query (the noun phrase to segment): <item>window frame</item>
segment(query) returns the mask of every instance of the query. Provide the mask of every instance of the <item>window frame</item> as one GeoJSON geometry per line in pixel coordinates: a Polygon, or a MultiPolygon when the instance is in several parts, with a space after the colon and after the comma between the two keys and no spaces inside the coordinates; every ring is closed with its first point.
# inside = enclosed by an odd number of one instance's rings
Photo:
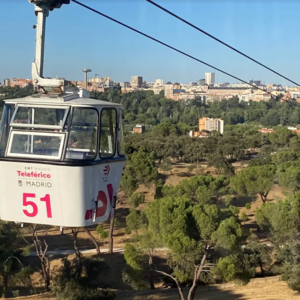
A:
{"type": "Polygon", "coordinates": [[[124,134],[122,120],[122,111],[123,110],[119,109],[118,125],[117,146],[117,153],[119,157],[124,157],[126,156],[125,151],[125,147],[124,134]],[[120,154],[120,142],[122,142],[123,142],[124,153],[122,154],[120,154]],[[123,140],[121,141],[121,138],[123,138],[123,140]]]}
{"type": "Polygon", "coordinates": [[[6,156],[7,157],[18,157],[34,159],[56,160],[61,160],[63,151],[63,149],[66,137],[66,133],[62,132],[56,133],[58,132],[42,132],[36,131],[16,130],[11,130],[9,137],[9,142],[7,147],[6,156]],[[58,155],[56,156],[42,155],[38,155],[22,153],[18,154],[19,153],[11,153],[11,148],[14,135],[21,135],[26,134],[29,136],[39,136],[46,137],[57,136],[62,137],[62,138],[58,151],[58,155]]]}
{"type": "Polygon", "coordinates": [[[0,126],[0,145],[1,147],[3,136],[3,131],[4,127],[6,127],[7,133],[5,144],[5,145],[3,148],[1,154],[0,152],[0,157],[5,157],[6,152],[8,144],[10,133],[11,130],[10,123],[15,112],[16,106],[16,104],[12,103],[5,103],[2,112],[2,116],[0,126]],[[8,113],[5,117],[4,113],[4,109],[8,109],[9,106],[11,106],[12,112],[8,113]],[[3,118],[6,117],[7,117],[7,119],[3,118]],[[5,121],[5,125],[4,123],[5,121]]]}
{"type": "Polygon", "coordinates": [[[100,159],[110,159],[115,157],[118,152],[118,145],[117,147],[118,135],[118,112],[116,108],[114,107],[105,107],[101,109],[100,118],[99,123],[100,121],[100,127],[98,141],[99,147],[99,151],[98,151],[100,159]],[[105,110],[114,110],[116,114],[116,119],[115,128],[116,130],[114,140],[114,153],[108,156],[101,156],[100,150],[101,144],[100,145],[101,141],[102,124],[101,119],[102,121],[102,112],[105,110]]]}
{"type": "Polygon", "coordinates": [[[16,104],[14,112],[11,119],[10,126],[10,127],[19,128],[41,129],[63,130],[64,127],[70,110],[70,106],[55,105],[47,106],[42,105],[20,104],[16,104]],[[21,107],[27,107],[28,109],[32,108],[59,109],[64,109],[65,111],[64,117],[62,121],[62,125],[55,125],[35,124],[31,124],[13,123],[14,120],[18,110],[21,107]]]}
{"type": "MultiPolygon", "coordinates": [[[[95,107],[94,107],[72,106],[72,108],[69,112],[68,116],[70,116],[70,120],[67,125],[67,136],[65,140],[64,153],[63,161],[92,161],[97,159],[98,158],[99,148],[98,150],[99,145],[98,145],[97,141],[99,138],[99,127],[100,129],[99,121],[100,123],[99,113],[98,109],[95,107]],[[86,110],[88,109],[93,110],[97,112],[97,134],[96,143],[95,156],[92,158],[84,159],[70,158],[66,158],[69,140],[71,135],[73,121],[74,115],[74,110],[76,109],[81,109],[86,110]]],[[[68,119],[69,118],[66,118],[66,122],[68,119]]]]}

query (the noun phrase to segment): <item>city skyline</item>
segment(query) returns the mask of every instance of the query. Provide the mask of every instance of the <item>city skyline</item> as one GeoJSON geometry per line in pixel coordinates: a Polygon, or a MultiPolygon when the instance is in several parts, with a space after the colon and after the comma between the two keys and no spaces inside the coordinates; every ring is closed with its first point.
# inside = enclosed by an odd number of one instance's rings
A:
{"type": "MultiPolygon", "coordinates": [[[[88,67],[93,70],[91,77],[97,73],[101,76],[108,76],[119,82],[128,81],[135,74],[142,76],[145,81],[154,82],[156,78],[161,78],[165,81],[188,83],[202,79],[204,73],[215,73],[219,82],[235,83],[238,81],[211,69],[126,29],[82,8],[72,3],[50,13],[47,23],[45,61],[45,77],[63,77],[78,81],[83,79],[82,68],[88,67]],[[62,31],[66,34],[56,34],[62,31]]],[[[295,81],[300,81],[299,75],[300,63],[296,59],[300,39],[294,31],[296,16],[300,3],[293,1],[280,2],[271,0],[266,3],[258,0],[250,3],[246,1],[213,1],[209,3],[192,1],[181,2],[159,1],[158,3],[185,18],[196,25],[295,81]],[[289,13],[289,18],[279,18],[283,10],[289,13]],[[202,10],[210,13],[201,14],[202,10]],[[291,48],[285,45],[290,42],[291,48]]],[[[292,86],[289,82],[253,63],[166,14],[144,1],[133,1],[125,2],[119,1],[103,1],[100,6],[98,1],[82,1],[85,3],[117,19],[234,75],[248,82],[252,78],[259,79],[267,83],[276,83],[292,86]]],[[[35,35],[32,25],[36,23],[33,6],[26,1],[17,0],[11,1],[5,0],[0,3],[0,22],[4,42],[0,49],[0,80],[9,77],[31,78],[31,63],[34,59],[35,35]],[[14,8],[17,2],[18,9],[14,8]]]]}

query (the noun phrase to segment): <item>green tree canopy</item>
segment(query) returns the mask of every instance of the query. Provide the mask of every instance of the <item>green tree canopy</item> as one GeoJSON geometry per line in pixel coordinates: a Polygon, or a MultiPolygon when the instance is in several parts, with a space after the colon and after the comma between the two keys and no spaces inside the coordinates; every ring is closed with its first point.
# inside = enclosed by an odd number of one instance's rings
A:
{"type": "Polygon", "coordinates": [[[259,166],[249,167],[241,171],[236,175],[232,177],[230,181],[232,189],[241,195],[246,196],[253,196],[257,194],[260,194],[262,201],[265,202],[268,194],[270,190],[274,183],[275,171],[276,171],[275,166],[271,165],[265,165],[259,166]]]}
{"type": "MultiPolygon", "coordinates": [[[[145,212],[147,220],[147,230],[144,236],[140,235],[141,246],[145,253],[149,253],[149,250],[158,247],[165,247],[169,249],[169,259],[168,261],[170,272],[166,272],[155,269],[153,271],[171,278],[176,282],[181,299],[184,299],[181,288],[181,282],[189,281],[193,282],[187,299],[190,300],[194,299],[201,273],[203,277],[210,269],[221,257],[241,253],[242,250],[241,245],[245,242],[246,236],[235,211],[230,209],[220,209],[217,205],[203,204],[194,204],[189,198],[183,197],[164,197],[149,204],[145,212]]],[[[233,277],[238,276],[237,271],[233,277]]]]}

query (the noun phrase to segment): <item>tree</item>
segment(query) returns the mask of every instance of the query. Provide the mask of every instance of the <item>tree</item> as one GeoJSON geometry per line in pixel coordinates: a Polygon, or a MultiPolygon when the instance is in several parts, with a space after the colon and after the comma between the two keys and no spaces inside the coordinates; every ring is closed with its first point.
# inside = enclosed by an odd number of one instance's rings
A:
{"type": "Polygon", "coordinates": [[[171,171],[172,170],[171,161],[169,158],[165,158],[167,159],[164,159],[160,166],[160,169],[165,172],[171,171]]]}
{"type": "Polygon", "coordinates": [[[100,255],[100,251],[99,246],[95,238],[91,232],[87,227],[82,228],[85,230],[91,240],[95,246],[95,248],[97,255],[100,255]]]}
{"type": "Polygon", "coordinates": [[[207,163],[209,167],[214,167],[217,169],[218,173],[218,174],[222,174],[226,176],[230,176],[234,175],[234,168],[226,158],[219,154],[213,154],[208,156],[207,163]]]}
{"type": "Polygon", "coordinates": [[[296,153],[291,151],[280,151],[272,155],[272,162],[277,165],[281,164],[288,161],[294,161],[298,158],[296,153]]]}
{"type": "MultiPolygon", "coordinates": [[[[126,242],[124,252],[124,256],[127,266],[122,272],[123,282],[127,283],[135,290],[141,290],[147,288],[147,274],[150,270],[147,265],[147,258],[145,254],[141,250],[137,249],[134,245],[127,243],[126,242]]],[[[154,285],[153,284],[149,286],[153,289],[154,285]]]]}
{"type": "Polygon", "coordinates": [[[142,218],[139,212],[134,209],[130,211],[130,212],[126,217],[126,233],[130,234],[133,231],[135,231],[137,235],[138,233],[138,229],[140,229],[142,225],[142,218]]]}
{"type": "Polygon", "coordinates": [[[269,111],[265,116],[260,119],[260,123],[264,126],[276,126],[280,124],[280,119],[277,111],[269,111]]]}
{"type": "Polygon", "coordinates": [[[104,240],[108,238],[108,233],[104,228],[102,224],[98,224],[96,228],[96,232],[98,233],[100,238],[104,240]]]}
{"type": "Polygon", "coordinates": [[[49,291],[50,289],[51,272],[49,255],[47,253],[48,249],[48,245],[45,238],[48,232],[49,228],[49,227],[44,228],[44,233],[42,237],[42,241],[41,242],[37,229],[38,231],[38,226],[36,225],[32,225],[33,233],[32,238],[35,249],[38,257],[40,261],[41,267],[40,271],[43,279],[46,290],[49,291]]]}
{"type": "Polygon", "coordinates": [[[298,227],[300,216],[299,217],[300,199],[300,193],[296,192],[294,196],[289,196],[286,200],[282,200],[275,203],[267,203],[263,204],[260,208],[255,211],[255,218],[258,225],[262,230],[267,230],[269,233],[269,238],[273,244],[280,248],[280,246],[292,240],[293,240],[299,229],[298,227]]]}
{"type": "Polygon", "coordinates": [[[0,275],[2,286],[1,296],[4,298],[7,296],[7,291],[9,286],[9,282],[12,277],[23,280],[32,286],[30,276],[33,272],[30,267],[25,267],[23,263],[21,262],[22,258],[22,250],[19,249],[17,245],[18,239],[18,232],[16,228],[15,224],[0,221],[0,275]]]}
{"type": "Polygon", "coordinates": [[[295,136],[290,139],[289,147],[291,150],[292,151],[293,151],[298,154],[300,153],[300,144],[298,136],[295,136]]]}
{"type": "Polygon", "coordinates": [[[270,134],[269,135],[269,139],[272,145],[276,147],[276,148],[285,147],[289,145],[290,141],[295,135],[294,133],[285,127],[281,127],[283,128],[277,128],[275,131],[270,134]]]}
{"type": "Polygon", "coordinates": [[[265,165],[261,166],[249,167],[246,169],[241,171],[236,175],[232,177],[230,181],[232,189],[242,196],[253,196],[258,193],[261,197],[262,201],[265,202],[267,198],[268,194],[274,183],[275,171],[275,167],[272,165],[265,165]]]}
{"type": "Polygon", "coordinates": [[[133,209],[137,208],[140,204],[144,203],[145,199],[145,195],[142,193],[133,193],[130,198],[130,202],[131,206],[133,209]]]}
{"type": "Polygon", "coordinates": [[[294,194],[300,187],[300,167],[292,166],[289,167],[285,169],[283,167],[278,173],[279,182],[280,186],[293,190],[292,191],[294,194]]]}
{"type": "Polygon", "coordinates": [[[300,242],[298,234],[294,240],[287,244],[282,247],[278,252],[277,257],[276,255],[277,261],[281,263],[280,271],[282,280],[286,281],[290,289],[300,292],[300,263],[299,265],[300,257],[300,242]]]}
{"type": "Polygon", "coordinates": [[[291,289],[300,291],[299,270],[300,272],[300,250],[299,228],[300,220],[300,192],[296,192],[295,195],[287,197],[285,200],[281,200],[275,203],[269,203],[263,204],[261,208],[257,209],[255,213],[255,217],[260,228],[267,231],[269,233],[268,237],[274,247],[274,252],[275,264],[277,267],[277,271],[282,274],[282,279],[286,281],[291,289]]]}
{"type": "Polygon", "coordinates": [[[139,183],[143,183],[147,185],[148,185],[154,182],[157,178],[158,171],[155,165],[154,157],[154,153],[153,152],[149,154],[146,151],[143,147],[140,147],[138,151],[133,153],[130,158],[128,162],[128,166],[130,169],[134,177],[138,182],[139,183]]]}
{"type": "Polygon", "coordinates": [[[201,203],[210,203],[217,202],[221,196],[228,194],[228,190],[229,180],[224,176],[219,176],[215,178],[209,175],[210,176],[192,176],[191,178],[183,180],[176,186],[171,186],[165,185],[162,189],[162,194],[165,196],[169,196],[178,197],[183,196],[189,198],[194,202],[201,203]]]}
{"type": "Polygon", "coordinates": [[[246,203],[245,206],[246,209],[249,210],[251,209],[251,203],[246,203]]]}
{"type": "Polygon", "coordinates": [[[242,219],[240,220],[244,222],[244,226],[245,224],[245,222],[249,220],[249,219],[248,215],[244,212],[243,211],[240,219],[242,219]]]}
{"type": "Polygon", "coordinates": [[[125,192],[126,197],[130,197],[138,187],[137,179],[132,175],[133,171],[131,167],[127,165],[126,165],[121,179],[120,186],[121,190],[125,192]]]}
{"type": "Polygon", "coordinates": [[[244,250],[250,257],[250,261],[252,261],[255,265],[259,266],[262,275],[266,275],[266,271],[265,269],[270,267],[272,263],[272,248],[270,248],[267,244],[260,242],[259,238],[254,234],[251,234],[248,238],[246,246],[245,246],[244,250]]]}
{"type": "Polygon", "coordinates": [[[241,245],[245,240],[245,236],[240,223],[236,215],[229,209],[222,210],[215,205],[199,204],[193,204],[188,198],[182,197],[167,197],[155,201],[149,204],[145,212],[147,220],[147,231],[138,237],[141,242],[141,248],[145,253],[149,254],[149,259],[152,271],[164,276],[171,278],[176,284],[178,289],[180,299],[184,300],[181,283],[183,282],[190,281],[191,285],[187,299],[193,300],[201,277],[203,281],[203,276],[209,272],[215,261],[232,253],[239,253],[241,250],[241,245]],[[168,262],[169,268],[169,272],[162,271],[157,269],[152,261],[152,250],[156,247],[165,247],[169,249],[169,257],[168,262]]]}
{"type": "Polygon", "coordinates": [[[106,274],[108,269],[107,265],[99,258],[83,257],[80,262],[76,259],[71,261],[66,258],[61,259],[63,264],[58,270],[52,284],[51,294],[58,299],[75,300],[82,300],[80,299],[92,300],[96,299],[103,300],[113,300],[115,297],[115,293],[106,289],[99,288],[98,284],[95,284],[95,279],[101,274],[106,274]]]}

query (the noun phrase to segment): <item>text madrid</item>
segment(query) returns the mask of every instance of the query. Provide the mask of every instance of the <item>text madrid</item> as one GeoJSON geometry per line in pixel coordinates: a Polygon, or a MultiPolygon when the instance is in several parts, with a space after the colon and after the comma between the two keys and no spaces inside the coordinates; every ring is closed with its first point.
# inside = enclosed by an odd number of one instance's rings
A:
{"type": "Polygon", "coordinates": [[[34,187],[32,186],[39,187],[46,187],[51,188],[52,186],[51,182],[47,182],[31,181],[26,181],[26,186],[29,186],[34,187]]]}
{"type": "Polygon", "coordinates": [[[52,175],[41,172],[27,172],[17,171],[19,177],[38,178],[46,178],[48,179],[52,177],[50,176],[52,175]]]}

